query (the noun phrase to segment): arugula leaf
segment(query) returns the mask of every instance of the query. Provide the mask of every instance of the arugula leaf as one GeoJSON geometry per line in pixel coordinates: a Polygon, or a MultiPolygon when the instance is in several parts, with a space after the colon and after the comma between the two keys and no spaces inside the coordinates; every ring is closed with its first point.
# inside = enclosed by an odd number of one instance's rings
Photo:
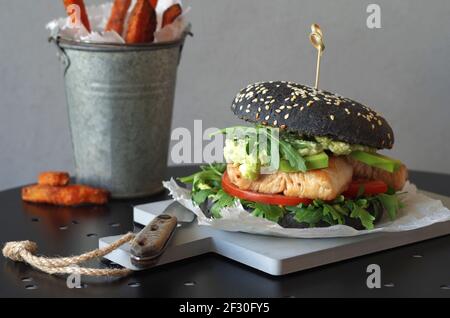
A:
{"type": "Polygon", "coordinates": [[[234,205],[236,199],[232,196],[231,196],[221,189],[213,196],[213,202],[214,202],[210,209],[211,213],[212,214],[214,218],[221,218],[221,209],[225,207],[228,207],[234,205]]]}
{"type": "Polygon", "coordinates": [[[284,214],[284,209],[278,206],[274,205],[270,205],[254,202],[252,202],[247,204],[247,206],[253,209],[252,215],[259,217],[262,217],[274,222],[278,222],[280,219],[284,214]]]}
{"type": "Polygon", "coordinates": [[[284,140],[275,137],[269,132],[268,132],[266,128],[263,128],[264,133],[270,138],[272,142],[278,143],[280,152],[281,158],[287,160],[292,168],[297,169],[295,170],[303,172],[307,171],[306,161],[292,145],[288,142],[284,140]]]}
{"type": "Polygon", "coordinates": [[[215,206],[213,214],[219,217],[220,215],[220,205],[223,204],[223,200],[224,195],[222,193],[217,195],[221,188],[221,184],[222,176],[226,168],[226,164],[218,163],[206,165],[200,167],[201,171],[189,176],[177,179],[180,181],[187,184],[192,184],[192,201],[197,205],[204,203],[209,197],[213,197],[215,201],[221,201],[217,204],[212,205],[215,206]]]}
{"type": "Polygon", "coordinates": [[[390,219],[393,220],[396,218],[398,212],[402,206],[402,205],[397,196],[395,195],[384,194],[380,194],[375,197],[381,202],[381,203],[386,210],[388,214],[390,219]]]}
{"type": "Polygon", "coordinates": [[[292,145],[284,141],[280,140],[279,141],[279,149],[282,157],[288,161],[291,167],[292,167],[298,171],[304,172],[307,171],[307,168],[305,160],[296,150],[292,145]]]}
{"type": "Polygon", "coordinates": [[[189,176],[176,178],[181,182],[186,184],[190,184],[193,183],[195,176],[198,173],[191,175],[189,176]]]}
{"type": "Polygon", "coordinates": [[[186,177],[178,178],[179,181],[186,184],[192,184],[193,192],[199,191],[207,189],[219,187],[222,179],[222,175],[226,168],[226,164],[219,163],[217,164],[211,164],[207,166],[201,166],[201,171],[194,174],[186,177]]]}
{"type": "Polygon", "coordinates": [[[192,193],[192,201],[198,205],[200,205],[206,201],[209,196],[214,194],[215,193],[214,190],[210,189],[207,189],[198,191],[192,193]]]}
{"type": "Polygon", "coordinates": [[[301,223],[306,223],[313,227],[320,222],[324,222],[330,225],[342,224],[346,224],[346,218],[350,218],[359,219],[365,229],[374,229],[374,223],[381,207],[377,197],[353,199],[347,199],[342,195],[330,202],[326,202],[318,199],[314,200],[312,204],[305,206],[301,204],[295,207],[286,207],[287,210],[295,213],[294,219],[301,223]],[[370,207],[372,212],[368,212],[370,207]]]}
{"type": "Polygon", "coordinates": [[[346,200],[344,196],[342,195],[339,196],[332,201],[333,204],[338,204],[342,203],[346,200]]]}
{"type": "Polygon", "coordinates": [[[217,175],[222,176],[223,173],[225,172],[227,165],[226,163],[212,163],[214,164],[209,164],[209,168],[214,171],[217,175]]]}
{"type": "Polygon", "coordinates": [[[347,216],[349,215],[349,213],[347,209],[339,204],[338,203],[334,203],[332,206],[334,209],[336,211],[342,215],[347,216]]]}
{"type": "Polygon", "coordinates": [[[333,220],[338,222],[338,224],[342,224],[346,223],[344,221],[343,215],[342,215],[332,206],[328,204],[323,204],[323,214],[325,215],[329,215],[331,216],[333,220]]]}
{"type": "Polygon", "coordinates": [[[376,218],[367,211],[356,204],[354,204],[354,208],[352,210],[350,217],[355,218],[359,218],[361,222],[362,225],[368,230],[370,230],[374,228],[374,222],[376,218]]]}
{"type": "Polygon", "coordinates": [[[298,205],[300,206],[294,207],[287,207],[287,210],[293,212],[294,214],[294,218],[297,222],[301,223],[305,223],[309,224],[310,227],[313,227],[323,219],[323,214],[321,210],[316,208],[312,205],[305,206],[302,204],[298,205]]]}

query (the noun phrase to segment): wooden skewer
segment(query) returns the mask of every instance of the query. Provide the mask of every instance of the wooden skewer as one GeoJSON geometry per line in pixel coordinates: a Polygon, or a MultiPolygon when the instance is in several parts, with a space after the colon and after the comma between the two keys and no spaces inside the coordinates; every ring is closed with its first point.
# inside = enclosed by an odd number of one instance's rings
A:
{"type": "Polygon", "coordinates": [[[318,24],[312,24],[311,29],[310,40],[312,44],[318,51],[317,57],[316,72],[315,84],[315,88],[318,89],[320,76],[320,67],[321,57],[325,49],[325,47],[323,41],[323,34],[318,24]]]}

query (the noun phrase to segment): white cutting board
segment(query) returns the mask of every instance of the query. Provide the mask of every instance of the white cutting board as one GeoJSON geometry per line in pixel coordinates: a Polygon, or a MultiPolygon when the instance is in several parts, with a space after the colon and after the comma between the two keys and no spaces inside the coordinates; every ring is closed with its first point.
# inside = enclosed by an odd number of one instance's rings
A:
{"type": "MultiPolygon", "coordinates": [[[[272,275],[283,275],[384,250],[444,235],[450,234],[450,221],[436,224],[416,230],[393,233],[377,233],[359,236],[342,238],[309,239],[287,238],[282,238],[223,231],[204,226],[198,226],[195,220],[193,223],[179,227],[168,248],[159,261],[155,266],[160,266],[165,264],[211,252],[218,254],[272,275]]],[[[146,225],[157,215],[161,213],[172,200],[167,200],[134,207],[134,221],[139,224],[146,225]]],[[[105,256],[109,260],[128,268],[139,270],[131,264],[129,257],[129,245],[127,244],[105,256]]],[[[432,193],[422,192],[426,195],[442,201],[446,207],[450,207],[450,198],[432,193]]],[[[99,246],[104,247],[117,240],[121,236],[112,236],[99,239],[99,246]]]]}

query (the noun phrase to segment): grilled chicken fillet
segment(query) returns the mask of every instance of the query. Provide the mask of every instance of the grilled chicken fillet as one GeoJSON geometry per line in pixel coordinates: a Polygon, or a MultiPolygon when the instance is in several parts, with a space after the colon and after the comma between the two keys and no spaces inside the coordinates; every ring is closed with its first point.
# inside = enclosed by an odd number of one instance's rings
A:
{"type": "Polygon", "coordinates": [[[227,173],[231,182],[241,189],[262,193],[273,194],[282,194],[292,197],[300,197],[312,199],[332,200],[346,190],[352,179],[353,168],[344,158],[338,157],[331,157],[329,161],[329,168],[304,172],[288,173],[279,171],[273,174],[260,175],[258,179],[253,181],[243,178],[238,166],[231,164],[227,165],[227,173]]]}
{"type": "Polygon", "coordinates": [[[303,172],[288,173],[279,171],[273,174],[262,175],[256,180],[245,179],[240,172],[238,165],[229,164],[227,167],[227,173],[231,182],[241,189],[262,193],[271,194],[282,194],[287,196],[313,199],[332,200],[346,190],[352,178],[357,179],[380,180],[397,191],[402,190],[408,177],[408,172],[406,166],[402,165],[399,170],[393,173],[388,172],[378,168],[372,167],[353,159],[349,157],[331,157],[328,168],[303,172]]]}

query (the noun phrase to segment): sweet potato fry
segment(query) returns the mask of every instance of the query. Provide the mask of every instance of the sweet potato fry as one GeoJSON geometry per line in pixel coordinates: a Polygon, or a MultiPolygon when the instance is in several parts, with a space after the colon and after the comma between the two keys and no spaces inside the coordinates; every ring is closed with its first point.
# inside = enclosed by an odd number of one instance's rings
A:
{"type": "Polygon", "coordinates": [[[70,181],[70,177],[69,173],[65,172],[61,172],[52,171],[48,172],[44,172],[42,173],[38,176],[38,185],[59,186],[64,186],[68,185],[70,181]]]}
{"type": "Polygon", "coordinates": [[[131,4],[131,0],[115,0],[112,8],[111,15],[107,24],[105,31],[115,31],[120,35],[122,35],[124,29],[124,25],[128,10],[131,4]]]}
{"type": "Polygon", "coordinates": [[[45,185],[33,185],[22,188],[22,199],[27,202],[48,204],[64,206],[74,206],[90,204],[101,205],[108,203],[109,194],[107,191],[82,185],[70,185],[62,187],[57,187],[45,185]]]}
{"type": "Polygon", "coordinates": [[[155,9],[156,9],[158,2],[158,0],[149,0],[150,3],[154,10],[155,9]]]}
{"type": "Polygon", "coordinates": [[[68,7],[71,5],[78,5],[80,9],[80,18],[82,23],[88,31],[89,32],[91,32],[91,29],[89,20],[88,16],[84,2],[84,0],[64,0],[64,5],[67,12],[68,7]]]}
{"type": "Polygon", "coordinates": [[[165,11],[163,15],[162,27],[164,27],[168,25],[173,23],[182,13],[182,7],[178,4],[174,4],[165,11]]]}
{"type": "Polygon", "coordinates": [[[127,33],[125,38],[126,42],[131,44],[144,43],[150,43],[154,41],[154,34],[156,30],[157,24],[157,19],[155,9],[153,9],[148,0],[138,0],[135,6],[129,19],[127,33]]]}

